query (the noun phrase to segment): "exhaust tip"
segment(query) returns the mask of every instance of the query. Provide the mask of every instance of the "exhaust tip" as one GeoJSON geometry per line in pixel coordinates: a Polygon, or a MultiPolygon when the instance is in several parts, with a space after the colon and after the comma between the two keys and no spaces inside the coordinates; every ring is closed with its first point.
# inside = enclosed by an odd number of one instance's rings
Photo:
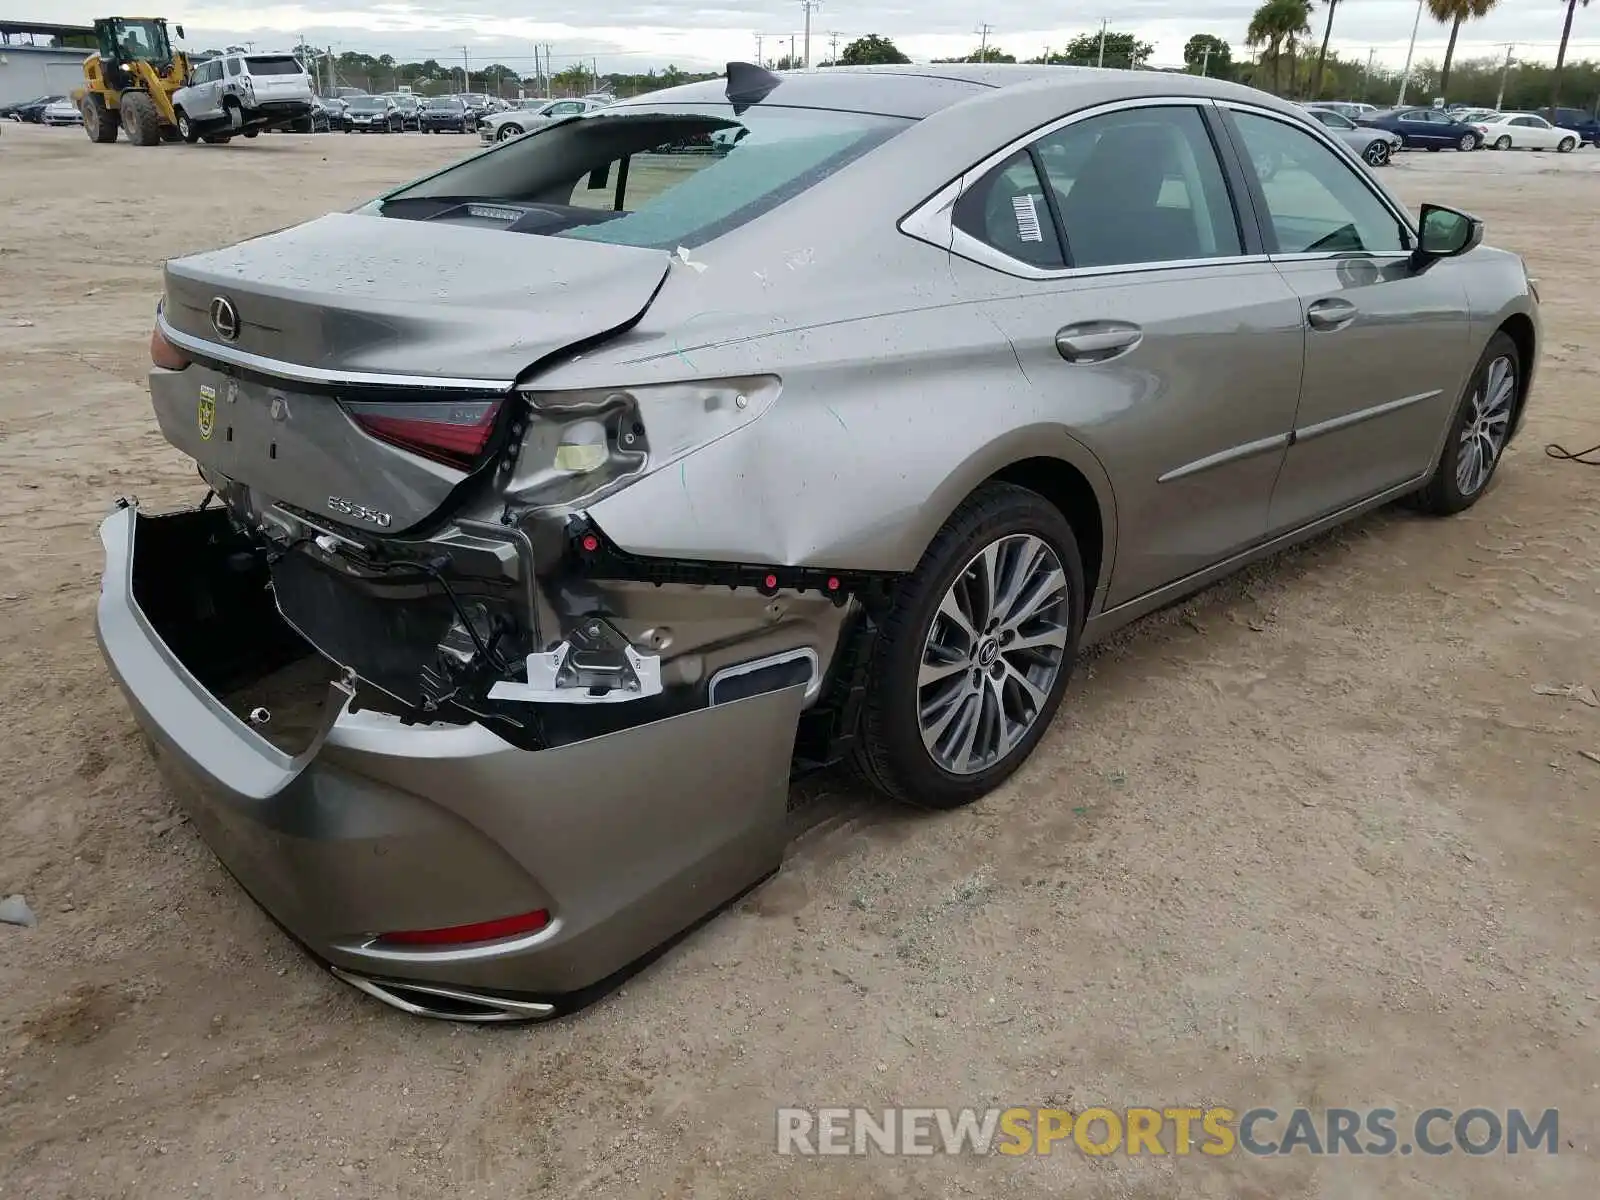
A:
{"type": "Polygon", "coordinates": [[[411,1016],[476,1023],[526,1022],[548,1020],[556,1015],[556,1007],[550,1003],[512,999],[444,985],[374,979],[330,965],[330,972],[337,978],[387,1005],[411,1016]]]}

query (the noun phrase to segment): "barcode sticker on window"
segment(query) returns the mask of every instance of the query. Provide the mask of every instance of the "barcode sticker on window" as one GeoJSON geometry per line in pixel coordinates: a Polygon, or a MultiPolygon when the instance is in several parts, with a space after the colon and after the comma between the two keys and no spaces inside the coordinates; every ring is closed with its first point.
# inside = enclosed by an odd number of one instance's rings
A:
{"type": "Polygon", "coordinates": [[[1024,242],[1040,243],[1044,240],[1040,219],[1033,194],[1023,194],[1013,197],[1012,201],[1019,239],[1024,242]]]}

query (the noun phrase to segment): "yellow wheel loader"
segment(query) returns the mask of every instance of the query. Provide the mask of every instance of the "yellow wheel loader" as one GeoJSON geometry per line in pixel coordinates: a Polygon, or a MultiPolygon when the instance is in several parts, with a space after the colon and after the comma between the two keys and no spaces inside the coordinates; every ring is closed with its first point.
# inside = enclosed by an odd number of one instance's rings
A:
{"type": "MultiPolygon", "coordinates": [[[[184,52],[173,49],[164,18],[111,17],[94,20],[98,51],[84,61],[85,86],[72,92],[90,140],[110,144],[122,129],[135,145],[146,146],[179,139],[171,95],[188,82],[189,64],[184,52]]],[[[174,27],[179,38],[184,37],[182,26],[174,27]]]]}

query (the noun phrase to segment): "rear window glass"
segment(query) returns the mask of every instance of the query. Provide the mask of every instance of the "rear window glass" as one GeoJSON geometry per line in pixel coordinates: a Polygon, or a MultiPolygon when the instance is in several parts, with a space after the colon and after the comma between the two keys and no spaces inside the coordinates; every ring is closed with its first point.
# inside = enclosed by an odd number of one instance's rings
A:
{"type": "Polygon", "coordinates": [[[576,239],[663,249],[699,246],[759,216],[813,186],[914,123],[899,117],[780,107],[755,107],[737,115],[727,104],[690,104],[661,108],[641,106],[598,110],[502,145],[391,195],[384,202],[385,210],[397,200],[448,199],[534,204],[553,218],[539,232],[576,239]]]}
{"type": "Polygon", "coordinates": [[[305,74],[304,66],[292,56],[252,56],[245,59],[250,74],[263,76],[305,74]]]}

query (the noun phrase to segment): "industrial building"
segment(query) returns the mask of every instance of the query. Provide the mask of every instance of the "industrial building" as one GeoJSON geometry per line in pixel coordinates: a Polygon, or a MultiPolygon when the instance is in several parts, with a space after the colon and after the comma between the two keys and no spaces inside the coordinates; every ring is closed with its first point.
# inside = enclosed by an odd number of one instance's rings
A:
{"type": "Polygon", "coordinates": [[[82,82],[82,61],[97,48],[92,27],[10,21],[0,21],[0,105],[49,94],[68,94],[82,82]]]}

